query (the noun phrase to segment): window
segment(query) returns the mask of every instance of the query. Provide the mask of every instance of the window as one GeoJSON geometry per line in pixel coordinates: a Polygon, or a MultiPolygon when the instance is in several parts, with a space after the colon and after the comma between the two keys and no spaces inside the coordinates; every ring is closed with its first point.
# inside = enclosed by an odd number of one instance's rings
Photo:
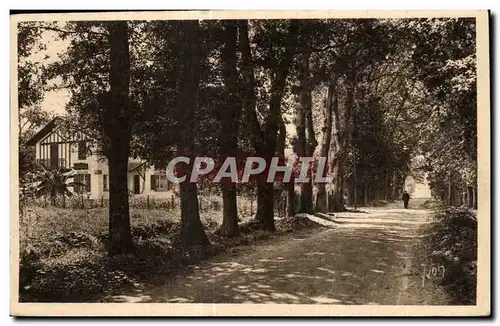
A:
{"type": "Polygon", "coordinates": [[[86,159],[87,150],[86,146],[86,142],[83,140],[78,142],[78,158],[79,160],[83,160],[86,159]]]}
{"type": "Polygon", "coordinates": [[[151,175],[151,190],[160,191],[166,191],[170,190],[170,185],[166,176],[167,175],[151,175]]]}
{"type": "Polygon", "coordinates": [[[107,174],[103,174],[103,191],[109,191],[109,185],[108,176],[107,174]]]}
{"type": "Polygon", "coordinates": [[[81,183],[85,185],[81,186],[83,185],[75,185],[73,190],[77,193],[81,193],[90,192],[91,190],[90,174],[76,174],[74,177],[74,182],[77,183],[81,183]]]}

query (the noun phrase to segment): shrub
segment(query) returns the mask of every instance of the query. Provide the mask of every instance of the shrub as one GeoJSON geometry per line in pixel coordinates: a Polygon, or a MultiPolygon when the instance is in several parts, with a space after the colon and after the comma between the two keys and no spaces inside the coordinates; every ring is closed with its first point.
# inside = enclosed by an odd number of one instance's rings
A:
{"type": "Polygon", "coordinates": [[[436,222],[431,225],[430,230],[430,241],[432,250],[431,255],[433,260],[443,265],[446,270],[445,276],[442,281],[443,285],[452,298],[454,304],[475,304],[476,296],[477,272],[477,220],[475,214],[467,209],[455,208],[447,208],[437,211],[436,216],[436,222]]]}

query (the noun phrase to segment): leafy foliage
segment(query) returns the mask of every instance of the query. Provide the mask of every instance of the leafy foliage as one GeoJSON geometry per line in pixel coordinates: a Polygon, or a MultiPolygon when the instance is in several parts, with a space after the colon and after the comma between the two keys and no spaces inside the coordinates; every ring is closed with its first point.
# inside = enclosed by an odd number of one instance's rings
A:
{"type": "Polygon", "coordinates": [[[52,203],[55,204],[58,197],[70,197],[74,194],[67,187],[74,187],[85,186],[85,184],[78,182],[72,181],[74,178],[74,171],[70,169],[61,168],[49,169],[42,166],[42,172],[35,178],[38,182],[35,193],[35,197],[41,197],[45,196],[50,198],[52,203]]]}
{"type": "Polygon", "coordinates": [[[439,210],[437,214],[437,222],[432,225],[429,231],[431,253],[433,260],[444,266],[446,270],[445,278],[441,281],[452,297],[454,304],[475,304],[476,298],[477,266],[477,217],[469,210],[451,208],[447,209],[439,210]]]}
{"type": "Polygon", "coordinates": [[[413,57],[415,71],[425,86],[428,100],[432,103],[428,120],[421,124],[421,147],[428,161],[427,168],[430,184],[436,196],[441,196],[444,191],[451,197],[448,190],[468,186],[475,187],[477,176],[477,117],[475,51],[475,22],[470,19],[449,19],[447,20],[431,20],[419,22],[415,31],[416,36],[415,50],[413,57]]]}

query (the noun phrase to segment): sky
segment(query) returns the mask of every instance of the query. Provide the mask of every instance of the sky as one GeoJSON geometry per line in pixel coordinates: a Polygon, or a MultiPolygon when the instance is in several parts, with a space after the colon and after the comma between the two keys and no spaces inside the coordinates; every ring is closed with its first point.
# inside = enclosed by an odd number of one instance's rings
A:
{"type": "MultiPolygon", "coordinates": [[[[44,64],[53,62],[57,59],[58,55],[66,51],[70,41],[57,39],[55,37],[56,33],[52,31],[45,31],[42,36],[41,43],[46,45],[46,50],[33,53],[30,58],[34,61],[38,61],[44,64]]],[[[65,89],[61,89],[57,90],[47,91],[41,104],[41,108],[46,111],[59,115],[63,115],[65,112],[65,107],[70,98],[69,92],[65,89]]]]}

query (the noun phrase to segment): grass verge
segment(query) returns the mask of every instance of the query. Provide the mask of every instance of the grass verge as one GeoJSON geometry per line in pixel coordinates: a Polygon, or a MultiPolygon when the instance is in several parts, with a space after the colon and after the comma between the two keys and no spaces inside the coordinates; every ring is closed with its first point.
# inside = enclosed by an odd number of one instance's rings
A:
{"type": "Polygon", "coordinates": [[[477,219],[474,212],[466,209],[458,208],[442,208],[436,211],[436,221],[431,225],[428,233],[428,237],[431,259],[436,263],[442,265],[445,269],[445,273],[441,284],[445,289],[452,300],[451,304],[462,305],[474,305],[476,301],[477,267],[477,219]]]}
{"type": "Polygon", "coordinates": [[[21,222],[20,235],[20,272],[19,293],[21,302],[92,302],[100,298],[111,296],[127,289],[131,289],[149,281],[174,275],[181,268],[229,250],[237,252],[236,247],[252,245],[292,231],[302,231],[318,227],[313,222],[309,223],[302,218],[281,219],[276,222],[277,232],[273,234],[255,229],[251,220],[243,219],[241,225],[241,236],[236,238],[226,238],[218,236],[215,232],[220,224],[221,212],[203,213],[202,222],[212,245],[208,248],[176,248],[176,239],[180,226],[180,218],[173,212],[158,210],[146,210],[136,209],[131,211],[131,225],[136,251],[132,254],[107,258],[105,245],[107,236],[107,210],[99,208],[75,211],[66,209],[33,207],[29,218],[25,217],[21,222]]]}

